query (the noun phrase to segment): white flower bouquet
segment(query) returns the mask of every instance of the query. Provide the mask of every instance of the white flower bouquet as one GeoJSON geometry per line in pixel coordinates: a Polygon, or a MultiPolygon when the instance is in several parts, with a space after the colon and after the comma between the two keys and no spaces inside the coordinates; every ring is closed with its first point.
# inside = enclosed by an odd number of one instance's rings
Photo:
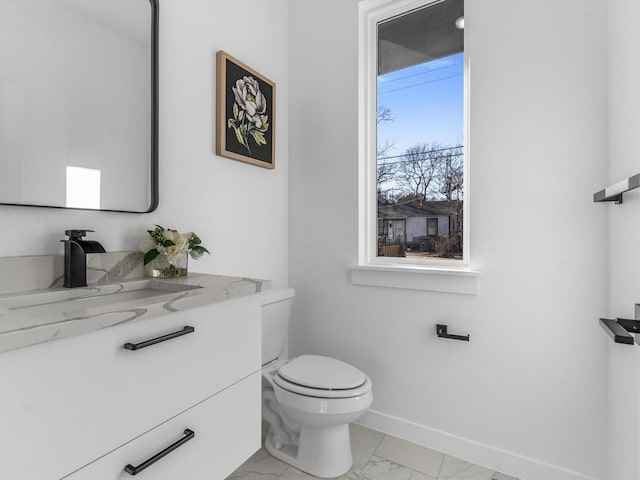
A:
{"type": "Polygon", "coordinates": [[[156,228],[152,230],[146,230],[149,236],[145,236],[140,246],[140,251],[145,252],[144,259],[144,265],[148,264],[159,256],[166,256],[170,265],[176,266],[178,261],[188,253],[194,259],[199,259],[204,253],[211,254],[205,247],[201,245],[201,239],[193,232],[181,233],[173,229],[169,229],[156,225],[156,228]]]}

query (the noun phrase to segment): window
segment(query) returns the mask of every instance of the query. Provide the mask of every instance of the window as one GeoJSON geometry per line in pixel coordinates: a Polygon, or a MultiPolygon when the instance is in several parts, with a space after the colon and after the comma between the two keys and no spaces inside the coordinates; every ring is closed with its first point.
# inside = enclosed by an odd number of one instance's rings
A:
{"type": "Polygon", "coordinates": [[[466,192],[466,90],[468,62],[464,54],[464,0],[401,1],[366,0],[361,2],[360,117],[361,134],[360,235],[360,265],[408,264],[413,266],[467,268],[469,263],[465,210],[466,192]]]}
{"type": "Polygon", "coordinates": [[[427,230],[426,234],[427,236],[436,237],[438,236],[438,218],[427,218],[427,230]]]}
{"type": "Polygon", "coordinates": [[[101,170],[80,167],[66,166],[66,207],[71,208],[100,209],[101,174],[101,170]]]}

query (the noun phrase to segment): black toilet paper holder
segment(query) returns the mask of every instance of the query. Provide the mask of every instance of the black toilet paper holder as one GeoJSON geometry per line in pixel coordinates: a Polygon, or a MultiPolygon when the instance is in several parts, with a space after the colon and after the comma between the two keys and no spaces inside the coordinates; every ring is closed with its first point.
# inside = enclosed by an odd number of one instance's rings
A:
{"type": "Polygon", "coordinates": [[[448,326],[443,324],[436,324],[436,333],[438,337],[451,339],[465,341],[470,341],[470,335],[457,335],[448,333],[448,326]]]}

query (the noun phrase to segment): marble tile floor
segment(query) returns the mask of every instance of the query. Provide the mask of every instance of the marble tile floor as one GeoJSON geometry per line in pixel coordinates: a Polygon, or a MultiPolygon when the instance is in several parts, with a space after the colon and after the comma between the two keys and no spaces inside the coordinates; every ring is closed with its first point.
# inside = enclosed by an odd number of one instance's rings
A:
{"type": "MultiPolygon", "coordinates": [[[[514,477],[497,472],[465,461],[355,424],[350,424],[351,439],[354,462],[351,470],[337,480],[519,480],[514,477]]],[[[317,478],[301,471],[271,456],[265,449],[261,449],[226,479],[228,480],[312,480],[317,478]]]]}

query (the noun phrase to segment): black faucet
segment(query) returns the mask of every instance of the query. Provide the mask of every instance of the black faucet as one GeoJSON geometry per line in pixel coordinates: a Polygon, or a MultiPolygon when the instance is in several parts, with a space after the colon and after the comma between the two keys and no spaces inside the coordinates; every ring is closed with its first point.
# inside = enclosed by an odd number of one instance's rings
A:
{"type": "Polygon", "coordinates": [[[99,242],[90,240],[83,240],[82,237],[86,236],[86,232],[93,232],[93,230],[77,229],[65,230],[65,233],[70,239],[60,241],[65,243],[65,256],[64,263],[65,271],[64,275],[65,279],[64,286],[68,288],[83,287],[87,287],[86,262],[86,253],[105,253],[105,249],[99,242]]]}

